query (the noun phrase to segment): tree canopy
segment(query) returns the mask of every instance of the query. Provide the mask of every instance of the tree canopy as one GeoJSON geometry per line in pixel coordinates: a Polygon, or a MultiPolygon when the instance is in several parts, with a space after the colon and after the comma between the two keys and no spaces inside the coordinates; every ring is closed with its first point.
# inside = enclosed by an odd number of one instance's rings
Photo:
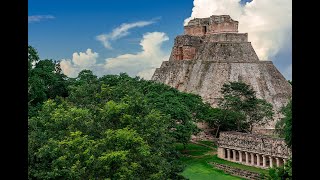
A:
{"type": "Polygon", "coordinates": [[[138,77],[133,78],[124,73],[117,75],[106,75],[99,78],[89,70],[82,70],[76,78],[68,78],[59,71],[59,63],[52,60],[40,60],[35,49],[29,46],[29,90],[28,149],[28,171],[29,179],[57,179],[61,178],[72,179],[181,179],[180,173],[183,169],[182,163],[178,161],[179,153],[175,150],[174,143],[188,143],[192,135],[198,132],[195,122],[202,121],[209,107],[204,104],[199,96],[182,92],[163,84],[144,80],[138,77]]]}
{"type": "Polygon", "coordinates": [[[264,125],[268,123],[273,117],[274,113],[272,109],[272,104],[269,103],[262,99],[258,99],[256,96],[256,92],[248,85],[242,82],[228,82],[223,85],[221,92],[223,97],[219,99],[219,103],[218,104],[220,108],[226,111],[231,111],[234,115],[238,115],[235,119],[237,130],[238,131],[252,132],[252,127],[259,125],[264,125]]]}
{"type": "Polygon", "coordinates": [[[285,138],[285,141],[288,146],[288,147],[292,148],[292,100],[290,100],[288,104],[281,109],[281,111],[284,116],[284,117],[279,120],[276,125],[276,130],[280,137],[285,138]]]}
{"type": "Polygon", "coordinates": [[[67,85],[68,85],[66,80],[67,78],[62,72],[60,66],[60,62],[51,60],[50,59],[40,60],[38,53],[32,46],[28,46],[28,116],[34,115],[40,108],[43,102],[51,98],[51,99],[57,96],[65,97],[68,96],[67,85]]]}

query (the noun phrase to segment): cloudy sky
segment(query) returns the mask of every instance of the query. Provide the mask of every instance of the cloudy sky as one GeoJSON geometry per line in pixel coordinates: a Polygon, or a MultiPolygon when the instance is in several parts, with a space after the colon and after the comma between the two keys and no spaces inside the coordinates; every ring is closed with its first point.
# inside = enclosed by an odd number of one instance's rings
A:
{"type": "Polygon", "coordinates": [[[45,0],[29,0],[28,13],[28,30],[29,44],[37,49],[41,59],[48,59],[61,60],[61,66],[64,73],[70,77],[75,77],[83,69],[89,69],[99,76],[106,74],[117,74],[121,72],[126,72],[132,76],[140,76],[146,79],[150,79],[155,69],[160,66],[162,61],[168,60],[174,39],[178,35],[183,34],[183,25],[193,18],[198,17],[207,17],[213,14],[228,14],[235,20],[239,21],[239,32],[247,32],[251,42],[261,60],[272,60],[275,65],[286,78],[292,80],[292,48],[291,44],[292,38],[292,6],[291,0],[188,0],[121,0],[117,1],[113,0],[106,1],[96,0],[45,0]]]}

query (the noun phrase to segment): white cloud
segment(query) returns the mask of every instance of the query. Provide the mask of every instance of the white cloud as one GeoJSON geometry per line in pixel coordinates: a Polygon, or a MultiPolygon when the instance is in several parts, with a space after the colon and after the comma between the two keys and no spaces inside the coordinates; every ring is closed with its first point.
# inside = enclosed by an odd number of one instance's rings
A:
{"type": "Polygon", "coordinates": [[[248,37],[261,60],[266,60],[278,53],[279,50],[291,39],[292,21],[292,0],[255,0],[243,6],[240,5],[240,0],[194,0],[194,5],[191,16],[184,21],[185,25],[190,20],[197,17],[199,18],[206,17],[213,15],[230,15],[235,20],[239,21],[239,32],[248,32],[248,37]]]}
{"type": "Polygon", "coordinates": [[[93,53],[91,49],[87,49],[87,51],[85,53],[81,52],[79,54],[75,52],[74,54],[73,52],[73,57],[72,61],[73,61],[75,65],[77,65],[81,67],[89,67],[95,64],[96,62],[96,58],[98,58],[98,53],[94,52],[93,53]]]}
{"type": "Polygon", "coordinates": [[[124,23],[122,24],[118,27],[114,29],[113,30],[111,33],[107,34],[103,34],[96,36],[96,39],[101,42],[104,46],[104,47],[108,49],[112,49],[112,47],[110,41],[115,40],[128,35],[129,34],[129,30],[136,27],[142,27],[155,23],[155,18],[154,20],[148,21],[140,21],[132,23],[124,23]]]}
{"type": "Polygon", "coordinates": [[[37,22],[49,19],[54,19],[55,17],[51,15],[36,15],[32,16],[28,16],[28,23],[37,22]]]}
{"type": "Polygon", "coordinates": [[[142,51],[135,54],[125,54],[118,56],[114,58],[107,58],[104,66],[109,73],[113,74],[117,74],[121,72],[127,72],[130,76],[134,76],[138,75],[146,79],[150,79],[155,69],[161,65],[162,61],[169,59],[169,54],[162,51],[161,46],[164,42],[169,40],[168,36],[162,32],[153,32],[144,34],[140,44],[142,47],[142,51]]]}
{"type": "Polygon", "coordinates": [[[96,60],[99,56],[98,53],[94,52],[93,53],[91,49],[87,49],[86,52],[82,53],[84,52],[76,53],[78,52],[73,53],[72,58],[72,60],[68,59],[62,59],[60,63],[61,68],[64,74],[65,74],[70,77],[76,77],[81,70],[86,69],[91,69],[89,70],[95,69],[95,66],[97,66],[96,61],[96,60]]]}
{"type": "Polygon", "coordinates": [[[131,76],[139,76],[145,79],[151,79],[152,76],[155,69],[161,65],[162,61],[169,59],[169,53],[164,52],[161,47],[164,42],[169,40],[168,36],[162,32],[153,32],[144,34],[140,42],[142,49],[141,51],[134,54],[123,54],[113,58],[107,58],[104,63],[97,63],[98,53],[93,52],[90,48],[84,53],[80,52],[80,53],[74,52],[72,60],[67,60],[65,59],[61,60],[61,68],[64,74],[70,77],[76,77],[81,70],[86,69],[92,70],[96,75],[101,76],[107,74],[118,74],[122,72],[126,72],[131,76]]]}
{"type": "Polygon", "coordinates": [[[72,63],[70,59],[62,59],[60,62],[61,69],[63,73],[69,77],[77,77],[78,74],[81,70],[74,65],[72,63]]]}

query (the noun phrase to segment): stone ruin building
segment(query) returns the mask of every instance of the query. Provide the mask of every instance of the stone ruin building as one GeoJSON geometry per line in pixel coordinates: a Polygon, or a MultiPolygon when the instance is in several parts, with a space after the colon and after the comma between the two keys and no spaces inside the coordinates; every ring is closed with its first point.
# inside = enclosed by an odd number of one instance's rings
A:
{"type": "MultiPolygon", "coordinates": [[[[241,81],[251,86],[256,92],[256,97],[264,99],[272,104],[275,112],[279,111],[282,106],[286,105],[291,97],[292,91],[292,87],[272,63],[272,61],[260,61],[250,42],[248,42],[248,33],[238,33],[238,21],[234,21],[229,15],[214,15],[207,18],[196,18],[190,21],[184,28],[184,35],[180,35],[175,38],[174,45],[170,57],[168,61],[163,61],[161,67],[156,69],[152,77],[152,80],[166,84],[181,91],[198,94],[202,97],[204,101],[210,103],[213,107],[217,107],[218,99],[221,95],[220,91],[224,83],[231,81],[241,81]]],[[[276,120],[282,115],[276,113],[275,120],[268,125],[261,127],[254,127],[254,132],[267,133],[274,129],[276,120]]],[[[203,137],[210,137],[206,124],[202,123],[197,125],[204,130],[203,137]]]]}
{"type": "Polygon", "coordinates": [[[288,148],[283,139],[273,138],[268,137],[263,135],[250,134],[235,132],[221,132],[218,143],[218,157],[226,160],[235,162],[251,166],[255,166],[261,168],[267,168],[276,166],[278,167],[283,165],[291,156],[291,150],[288,148]]]}

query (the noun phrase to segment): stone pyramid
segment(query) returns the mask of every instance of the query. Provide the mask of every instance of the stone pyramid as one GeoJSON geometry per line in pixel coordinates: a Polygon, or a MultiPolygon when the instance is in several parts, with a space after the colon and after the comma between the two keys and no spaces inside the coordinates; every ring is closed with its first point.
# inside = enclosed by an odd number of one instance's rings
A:
{"type": "MultiPolygon", "coordinates": [[[[221,95],[220,90],[225,82],[232,81],[241,81],[252,86],[255,91],[258,98],[264,99],[272,104],[276,113],[281,109],[281,107],[287,104],[292,94],[292,87],[272,63],[272,61],[260,61],[256,53],[248,39],[248,33],[238,33],[238,21],[234,21],[229,15],[214,15],[207,18],[196,18],[190,21],[184,28],[184,35],[178,35],[175,39],[169,61],[163,61],[161,67],[156,69],[152,77],[152,80],[164,83],[181,91],[198,94],[207,102],[209,102],[213,107],[217,107],[218,99],[221,95]]],[[[282,114],[277,113],[273,121],[268,125],[261,127],[255,127],[254,131],[260,133],[267,133],[273,130],[276,122],[282,114]]],[[[205,129],[207,125],[203,124],[201,128],[205,129]]]]}

